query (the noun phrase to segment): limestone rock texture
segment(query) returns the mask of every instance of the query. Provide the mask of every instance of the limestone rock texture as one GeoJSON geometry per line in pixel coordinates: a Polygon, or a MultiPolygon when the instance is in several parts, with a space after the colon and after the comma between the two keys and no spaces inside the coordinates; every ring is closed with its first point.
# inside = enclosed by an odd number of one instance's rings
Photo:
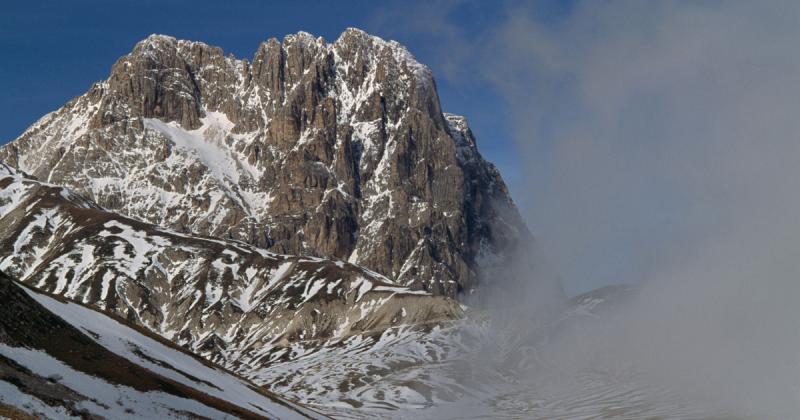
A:
{"type": "Polygon", "coordinates": [[[218,47],[152,34],[114,64],[109,77],[58,110],[43,117],[17,139],[0,148],[0,161],[46,182],[65,186],[102,207],[130,218],[180,232],[242,242],[277,253],[342,260],[362,266],[411,289],[454,298],[481,288],[481,274],[491,265],[501,264],[511,250],[533,242],[497,169],[482,158],[465,118],[442,112],[434,78],[401,44],[377,38],[357,29],[348,29],[332,43],[303,32],[261,43],[251,61],[228,56],[218,47]]]}

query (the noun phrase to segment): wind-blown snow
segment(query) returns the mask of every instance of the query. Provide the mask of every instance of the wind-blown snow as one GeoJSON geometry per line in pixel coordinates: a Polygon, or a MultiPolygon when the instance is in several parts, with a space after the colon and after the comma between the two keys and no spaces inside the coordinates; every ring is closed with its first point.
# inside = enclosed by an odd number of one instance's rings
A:
{"type": "MultiPolygon", "coordinates": [[[[80,330],[90,332],[90,336],[101,345],[116,354],[161,375],[251,411],[255,410],[268,417],[285,419],[304,418],[299,413],[315,418],[320,416],[301,407],[284,401],[276,402],[252,390],[250,384],[225,372],[209,367],[196,359],[129,328],[112,319],[92,310],[73,303],[63,303],[41,294],[25,289],[28,294],[40,304],[80,330]],[[170,367],[154,363],[150,360],[166,362],[170,367]],[[144,353],[148,358],[140,357],[136,352],[144,353]]],[[[52,369],[52,373],[61,373],[61,369],[42,355],[3,348],[3,354],[11,353],[20,354],[25,358],[39,360],[52,369]]],[[[108,386],[87,379],[85,386],[108,386]]],[[[221,413],[205,412],[213,418],[219,418],[221,413]]],[[[82,381],[80,372],[75,372],[77,382],[82,381]]],[[[166,403],[152,399],[150,403],[166,403]]],[[[115,401],[115,398],[104,399],[102,401],[115,401]]],[[[139,396],[140,401],[145,401],[145,397],[139,396]]]]}
{"type": "MultiPolygon", "coordinates": [[[[69,415],[63,407],[53,407],[32,396],[21,391],[13,384],[0,380],[0,402],[10,406],[17,407],[28,413],[32,413],[37,416],[52,419],[79,419],[79,417],[69,415]]],[[[6,420],[3,416],[0,419],[6,420]]]]}
{"type": "Polygon", "coordinates": [[[97,401],[115,402],[101,405],[91,400],[80,401],[79,406],[94,414],[108,418],[121,419],[136,419],[163,418],[169,416],[171,412],[188,412],[211,418],[226,418],[226,414],[195,401],[160,392],[142,392],[129,387],[114,385],[100,379],[75,370],[43,352],[20,347],[11,347],[0,343],[0,354],[14,361],[42,377],[60,377],[59,383],[97,401]]]}

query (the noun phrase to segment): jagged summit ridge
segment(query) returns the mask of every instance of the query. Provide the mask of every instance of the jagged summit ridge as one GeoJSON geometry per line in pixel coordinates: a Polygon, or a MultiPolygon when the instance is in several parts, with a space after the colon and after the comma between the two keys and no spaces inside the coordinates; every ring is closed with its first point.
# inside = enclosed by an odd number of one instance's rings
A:
{"type": "Polygon", "coordinates": [[[56,112],[46,115],[16,140],[0,149],[0,160],[42,179],[72,188],[107,209],[179,231],[239,240],[280,253],[338,258],[366,267],[413,288],[451,296],[474,289],[484,268],[478,261],[499,261],[514,247],[531,239],[497,170],[480,156],[465,120],[442,114],[433,74],[397,42],[384,40],[356,29],[347,29],[333,44],[304,32],[262,42],[251,60],[226,56],[221,48],[161,35],[151,35],[113,65],[110,76],[56,112]]]}

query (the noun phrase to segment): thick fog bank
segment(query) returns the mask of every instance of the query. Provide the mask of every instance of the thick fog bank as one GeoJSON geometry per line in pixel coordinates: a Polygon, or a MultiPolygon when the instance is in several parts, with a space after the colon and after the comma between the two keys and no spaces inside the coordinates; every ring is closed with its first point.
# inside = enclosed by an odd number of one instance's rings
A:
{"type": "MultiPolygon", "coordinates": [[[[508,2],[506,17],[467,48],[451,48],[458,52],[444,68],[463,68],[459,63],[477,63],[478,70],[508,103],[515,137],[526,163],[528,184],[516,194],[542,249],[572,294],[613,283],[638,283],[638,293],[612,315],[591,321],[538,345],[537,356],[553,371],[571,372],[602,367],[636,370],[637,380],[738,414],[778,418],[800,418],[800,177],[800,16],[800,5],[795,2],[578,2],[560,17],[543,19],[539,4],[508,2]]],[[[521,269],[512,285],[489,300],[490,308],[523,329],[528,319],[536,320],[536,274],[521,269]]],[[[456,44],[465,28],[444,16],[436,33],[456,44]]]]}
{"type": "MultiPolygon", "coordinates": [[[[636,283],[638,292],[615,312],[581,322],[537,342],[533,365],[546,367],[525,372],[530,376],[566,377],[582,369],[604,368],[631,373],[643,387],[668,388],[685,397],[718,407],[724,412],[759,418],[800,418],[800,169],[800,3],[788,1],[741,1],[690,2],[580,1],[558,8],[547,2],[502,2],[499,17],[480,26],[463,19],[481,3],[458,1],[422,5],[415,13],[397,13],[395,18],[408,20],[407,28],[430,39],[431,48],[441,47],[440,62],[431,64],[453,84],[485,83],[504,100],[528,183],[512,190],[547,260],[572,296],[607,284],[636,283]]],[[[541,324],[558,323],[557,303],[541,303],[538,272],[511,267],[499,277],[514,278],[483,302],[501,326],[515,326],[503,340],[536,335],[541,324]]]]}

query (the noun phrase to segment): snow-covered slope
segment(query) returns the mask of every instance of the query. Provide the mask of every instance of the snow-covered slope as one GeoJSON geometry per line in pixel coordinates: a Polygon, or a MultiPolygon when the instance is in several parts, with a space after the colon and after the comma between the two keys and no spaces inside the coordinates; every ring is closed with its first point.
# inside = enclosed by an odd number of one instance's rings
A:
{"type": "Polygon", "coordinates": [[[0,269],[39,289],[108,311],[175,342],[216,363],[254,379],[266,368],[275,363],[292,360],[324,347],[381,334],[386,329],[400,327],[415,330],[461,317],[462,309],[454,300],[403,287],[374,272],[345,262],[274,254],[240,242],[190,236],[129,219],[100,209],[96,204],[64,188],[37,181],[0,164],[0,269]]]}
{"type": "Polygon", "coordinates": [[[260,390],[244,380],[222,370],[211,366],[192,355],[96,311],[73,303],[67,303],[15,284],[0,272],[0,294],[3,298],[0,320],[0,401],[33,415],[55,419],[94,416],[113,419],[194,418],[319,418],[324,417],[301,406],[260,390]]]}
{"type": "Polygon", "coordinates": [[[570,351],[558,340],[566,334],[575,334],[592,329],[593,323],[610,322],[616,304],[632,296],[631,288],[621,286],[606,288],[577,297],[550,318],[513,325],[500,321],[498,314],[469,309],[464,319],[437,326],[425,331],[391,329],[378,336],[351,341],[341,346],[328,346],[289,361],[277,363],[255,376],[255,380],[311,406],[319,407],[334,418],[360,419],[393,418],[478,419],[620,419],[635,420],[647,418],[672,419],[745,419],[750,417],[733,416],[730,412],[688,399],[674,390],[645,382],[631,366],[603,364],[571,366],[555,349],[570,351]]]}

